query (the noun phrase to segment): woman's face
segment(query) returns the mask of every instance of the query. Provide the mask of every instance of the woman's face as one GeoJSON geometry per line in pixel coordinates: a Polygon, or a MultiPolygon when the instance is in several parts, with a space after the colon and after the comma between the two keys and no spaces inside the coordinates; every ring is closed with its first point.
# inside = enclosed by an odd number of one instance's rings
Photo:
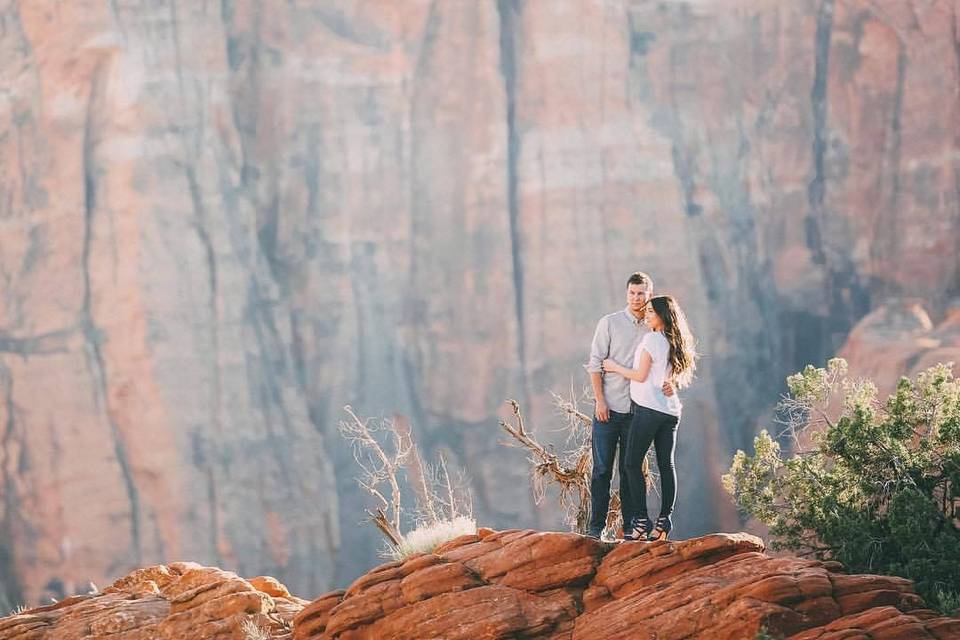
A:
{"type": "Polygon", "coordinates": [[[656,331],[661,331],[664,325],[663,321],[654,309],[652,304],[648,303],[645,307],[645,314],[644,319],[650,329],[656,331]]]}

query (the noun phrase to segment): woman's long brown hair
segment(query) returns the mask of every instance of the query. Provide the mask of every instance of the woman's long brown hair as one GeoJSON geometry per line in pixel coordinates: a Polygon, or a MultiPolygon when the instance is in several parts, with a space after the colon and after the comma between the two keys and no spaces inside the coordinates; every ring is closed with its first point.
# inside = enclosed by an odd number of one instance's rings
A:
{"type": "Polygon", "coordinates": [[[649,302],[653,309],[662,320],[664,324],[662,331],[670,346],[669,363],[672,368],[671,378],[676,386],[683,389],[691,383],[696,366],[697,356],[694,339],[682,310],[677,302],[671,295],[659,295],[651,298],[649,302]]]}

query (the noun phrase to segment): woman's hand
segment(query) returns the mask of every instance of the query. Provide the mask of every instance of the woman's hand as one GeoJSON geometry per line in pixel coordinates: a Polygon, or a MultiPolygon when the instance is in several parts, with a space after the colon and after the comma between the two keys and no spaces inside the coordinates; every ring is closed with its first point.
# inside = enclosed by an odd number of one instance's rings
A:
{"type": "Polygon", "coordinates": [[[650,354],[645,350],[638,350],[639,358],[636,369],[626,367],[609,358],[603,360],[602,367],[603,371],[616,373],[632,381],[645,382],[648,376],[652,362],[650,354]]]}
{"type": "Polygon", "coordinates": [[[602,361],[602,370],[608,372],[621,373],[623,369],[616,361],[610,358],[608,358],[602,361]]]}

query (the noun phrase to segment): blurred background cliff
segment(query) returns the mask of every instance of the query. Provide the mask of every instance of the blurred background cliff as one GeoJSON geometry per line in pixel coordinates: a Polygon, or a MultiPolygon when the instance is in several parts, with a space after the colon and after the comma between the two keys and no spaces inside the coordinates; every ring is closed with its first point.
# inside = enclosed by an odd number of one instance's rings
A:
{"type": "Polygon", "coordinates": [[[597,318],[624,305],[625,277],[640,268],[684,304],[705,356],[698,381],[688,394],[679,444],[678,537],[742,526],[718,480],[733,453],[767,425],[787,374],[838,353],[889,389],[899,375],[960,357],[960,2],[954,0],[81,0],[0,0],[0,598],[29,603],[103,583],[145,564],[186,558],[251,575],[270,574],[307,599],[350,580],[377,562],[377,531],[361,522],[366,499],[355,486],[352,454],[335,430],[347,403],[363,414],[408,420],[427,458],[440,451],[468,472],[480,525],[559,527],[559,513],[532,505],[523,453],[502,447],[496,421],[508,396],[519,400],[545,440],[555,419],[548,392],[585,386],[583,363],[597,318]]]}

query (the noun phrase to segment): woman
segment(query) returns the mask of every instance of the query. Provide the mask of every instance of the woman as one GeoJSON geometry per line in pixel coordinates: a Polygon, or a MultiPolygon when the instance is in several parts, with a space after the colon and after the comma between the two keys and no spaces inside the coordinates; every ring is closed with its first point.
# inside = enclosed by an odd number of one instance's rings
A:
{"type": "Polygon", "coordinates": [[[676,497],[676,475],[674,467],[674,450],[682,406],[678,394],[667,397],[662,391],[663,380],[670,380],[677,390],[689,386],[696,368],[694,342],[683,313],[673,296],[663,295],[651,298],[646,307],[645,321],[651,330],[642,340],[635,352],[633,370],[610,359],[603,360],[603,371],[615,372],[631,380],[630,389],[633,416],[627,440],[625,460],[630,493],[633,497],[637,517],[629,527],[625,525],[625,538],[648,540],[666,539],[672,527],[671,517],[676,497]],[[652,442],[655,447],[661,482],[661,512],[655,524],[647,515],[646,498],[642,463],[652,442]]]}

